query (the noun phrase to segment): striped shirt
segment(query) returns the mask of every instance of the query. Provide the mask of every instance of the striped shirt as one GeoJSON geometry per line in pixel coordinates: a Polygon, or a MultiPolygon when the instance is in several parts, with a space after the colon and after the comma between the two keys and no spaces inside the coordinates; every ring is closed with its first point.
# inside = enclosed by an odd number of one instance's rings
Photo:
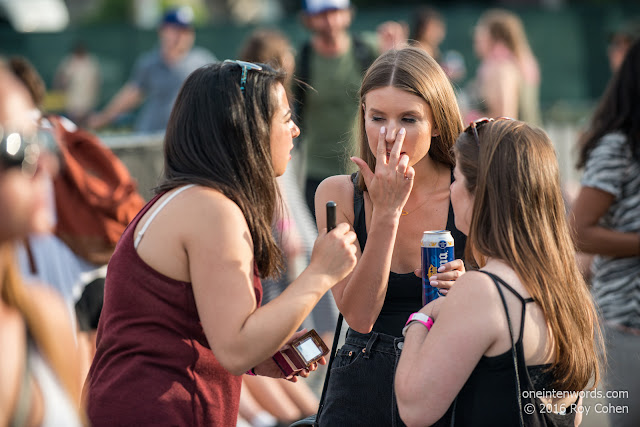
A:
{"type": "MultiPolygon", "coordinates": [[[[581,182],[583,186],[598,189],[614,195],[614,200],[606,213],[600,220],[600,225],[606,228],[626,233],[640,233],[640,163],[633,158],[630,145],[623,133],[611,133],[604,136],[594,150],[590,153],[581,182]]],[[[609,323],[640,329],[640,257],[614,257],[597,255],[592,265],[593,275],[592,281],[594,297],[601,309],[605,320],[609,323]]]]}

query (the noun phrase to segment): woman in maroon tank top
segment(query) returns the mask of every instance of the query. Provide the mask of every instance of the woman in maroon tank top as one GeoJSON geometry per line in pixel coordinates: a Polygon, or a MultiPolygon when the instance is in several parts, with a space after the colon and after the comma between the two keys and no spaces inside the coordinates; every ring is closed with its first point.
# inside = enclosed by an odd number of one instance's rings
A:
{"type": "MultiPolygon", "coordinates": [[[[281,254],[272,236],[271,223],[281,204],[274,179],[285,171],[299,128],[293,123],[283,83],[285,75],[266,66],[234,61],[199,68],[187,78],[175,102],[165,136],[165,173],[156,195],[127,227],[109,264],[105,287],[104,305],[98,329],[97,350],[84,390],[92,426],[135,425],[236,426],[241,380],[244,372],[296,381],[296,375],[285,377],[271,356],[301,334],[295,331],[324,293],[349,273],[355,264],[355,235],[346,224],[339,224],[334,231],[320,233],[308,268],[277,298],[260,308],[262,290],[260,278],[276,274],[281,264],[281,254]]],[[[306,377],[316,365],[296,373],[306,377]]]]}

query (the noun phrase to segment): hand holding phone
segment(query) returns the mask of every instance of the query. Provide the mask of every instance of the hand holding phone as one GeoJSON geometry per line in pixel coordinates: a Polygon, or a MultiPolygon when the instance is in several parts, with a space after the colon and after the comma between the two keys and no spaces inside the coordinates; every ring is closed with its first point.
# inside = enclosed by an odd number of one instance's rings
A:
{"type": "Polygon", "coordinates": [[[298,372],[303,369],[307,369],[314,363],[324,356],[329,353],[328,347],[314,329],[312,329],[292,342],[289,348],[279,351],[274,354],[273,359],[285,376],[289,376],[298,372]]]}

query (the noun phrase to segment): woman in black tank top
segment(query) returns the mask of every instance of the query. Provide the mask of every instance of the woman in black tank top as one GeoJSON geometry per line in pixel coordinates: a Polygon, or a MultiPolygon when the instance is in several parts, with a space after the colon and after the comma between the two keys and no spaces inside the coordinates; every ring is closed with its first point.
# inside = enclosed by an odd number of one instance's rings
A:
{"type": "MultiPolygon", "coordinates": [[[[352,158],[360,169],[358,174],[329,177],[319,186],[315,198],[317,207],[324,207],[328,200],[337,202],[337,221],[351,224],[359,239],[358,262],[353,272],[335,287],[333,293],[337,305],[349,326],[344,344],[337,352],[332,366],[324,401],[319,412],[319,424],[323,426],[404,426],[398,414],[393,388],[395,367],[403,345],[402,330],[409,316],[422,307],[422,281],[414,272],[421,269],[421,240],[424,230],[451,230],[455,243],[456,259],[464,253],[465,237],[457,231],[449,196],[454,162],[450,149],[462,128],[461,118],[451,84],[439,65],[421,49],[406,48],[382,54],[366,72],[360,92],[358,136],[359,158],[352,158]]],[[[457,276],[464,272],[464,263],[459,259],[446,264],[445,270],[430,278],[445,294],[457,276]]],[[[316,214],[319,230],[326,225],[324,209],[317,208],[316,214]]],[[[445,417],[441,425],[449,423],[445,417]]]]}
{"type": "Polygon", "coordinates": [[[420,310],[421,316],[404,328],[405,341],[395,378],[399,412],[408,425],[431,425],[449,409],[452,426],[573,426],[580,411],[580,392],[594,380],[598,383],[600,363],[595,340],[602,340],[594,302],[576,264],[574,249],[565,217],[554,148],[544,131],[518,121],[485,119],[473,123],[459,137],[454,148],[456,157],[455,182],[450,189],[457,227],[468,236],[467,260],[473,259],[483,269],[464,274],[446,298],[438,298],[420,310]]]}

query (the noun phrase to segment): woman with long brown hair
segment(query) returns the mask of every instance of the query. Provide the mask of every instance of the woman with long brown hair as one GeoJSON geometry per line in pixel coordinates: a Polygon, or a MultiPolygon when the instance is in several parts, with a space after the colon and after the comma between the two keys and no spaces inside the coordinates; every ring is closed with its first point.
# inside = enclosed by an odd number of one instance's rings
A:
{"type": "Polygon", "coordinates": [[[560,188],[558,166],[553,145],[544,131],[521,122],[507,119],[475,121],[459,137],[454,148],[456,157],[455,180],[451,187],[451,196],[456,216],[456,226],[468,236],[467,260],[475,260],[481,270],[465,273],[447,295],[426,305],[419,313],[429,317],[424,323],[413,321],[405,328],[405,343],[396,374],[395,385],[401,417],[409,425],[429,425],[440,417],[453,402],[455,425],[529,426],[574,424],[580,391],[598,383],[600,365],[596,343],[602,343],[596,307],[575,262],[575,252],[567,224],[560,188]],[[542,392],[542,398],[534,398],[536,390],[542,392]]]}

